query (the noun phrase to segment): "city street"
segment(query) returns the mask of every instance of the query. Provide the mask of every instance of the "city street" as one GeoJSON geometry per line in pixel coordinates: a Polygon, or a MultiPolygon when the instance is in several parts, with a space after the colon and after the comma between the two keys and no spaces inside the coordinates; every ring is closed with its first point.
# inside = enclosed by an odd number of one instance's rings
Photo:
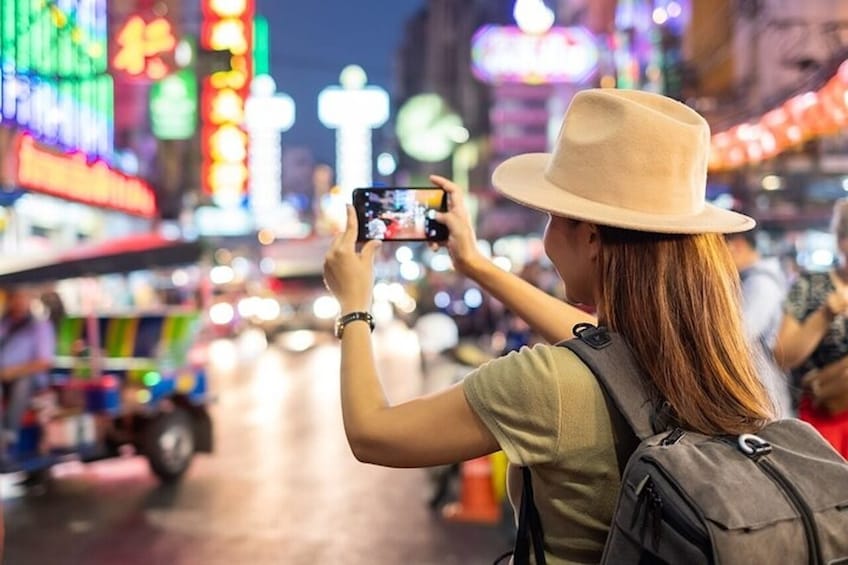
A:
{"type": "MultiPolygon", "coordinates": [[[[288,353],[277,347],[262,348],[263,342],[248,335],[237,341],[215,341],[210,349],[213,381],[219,398],[213,411],[217,445],[214,455],[198,455],[183,482],[173,487],[160,486],[141,457],[85,465],[70,463],[56,468],[49,484],[23,493],[7,479],[3,486],[6,527],[6,563],[11,565],[216,564],[467,564],[489,563],[510,544],[506,532],[491,526],[449,524],[428,508],[429,485],[427,471],[386,469],[358,463],[351,454],[344,438],[338,396],[338,348],[332,339],[321,340],[317,346],[303,353],[288,353]]],[[[408,397],[421,389],[416,338],[402,326],[378,330],[377,345],[380,365],[392,400],[408,397]]]]}

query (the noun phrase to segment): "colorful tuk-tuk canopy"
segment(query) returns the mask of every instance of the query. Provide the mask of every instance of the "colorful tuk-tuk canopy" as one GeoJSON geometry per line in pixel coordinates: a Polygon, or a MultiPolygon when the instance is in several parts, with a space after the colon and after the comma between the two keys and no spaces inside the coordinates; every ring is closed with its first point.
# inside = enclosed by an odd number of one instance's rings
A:
{"type": "Polygon", "coordinates": [[[41,283],[77,277],[94,276],[115,273],[126,273],[138,270],[183,265],[199,262],[203,252],[202,243],[198,240],[189,241],[168,239],[157,234],[141,234],[78,247],[24,262],[17,262],[11,265],[0,266],[0,285],[41,283]]]}

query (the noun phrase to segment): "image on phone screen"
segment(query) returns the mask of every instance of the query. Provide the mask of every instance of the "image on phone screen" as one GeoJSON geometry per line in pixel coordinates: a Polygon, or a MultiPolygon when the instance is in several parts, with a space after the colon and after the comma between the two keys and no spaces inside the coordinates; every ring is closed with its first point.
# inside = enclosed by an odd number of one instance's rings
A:
{"type": "Polygon", "coordinates": [[[357,188],[353,194],[353,204],[356,211],[359,227],[358,239],[361,241],[373,239],[396,241],[444,241],[448,238],[447,226],[435,220],[436,212],[447,211],[447,195],[442,188],[419,188],[405,187],[383,188],[357,188]]]}

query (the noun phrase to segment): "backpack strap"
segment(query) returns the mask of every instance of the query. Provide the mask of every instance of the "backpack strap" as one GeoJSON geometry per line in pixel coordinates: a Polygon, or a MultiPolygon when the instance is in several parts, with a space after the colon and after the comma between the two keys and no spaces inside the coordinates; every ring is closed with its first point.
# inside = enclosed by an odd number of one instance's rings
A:
{"type": "Polygon", "coordinates": [[[528,467],[522,465],[522,496],[519,511],[518,527],[513,554],[513,565],[529,565],[530,548],[532,547],[536,565],[546,565],[546,558],[544,552],[544,536],[540,517],[534,499],[531,474],[528,467]]]}
{"type": "Polygon", "coordinates": [[[638,367],[628,346],[620,335],[610,332],[604,327],[596,327],[590,324],[579,324],[573,329],[577,338],[564,341],[558,344],[574,352],[590,369],[600,384],[605,394],[614,404],[638,439],[644,440],[665,428],[662,422],[657,421],[656,407],[646,393],[642,372],[638,367]]]}

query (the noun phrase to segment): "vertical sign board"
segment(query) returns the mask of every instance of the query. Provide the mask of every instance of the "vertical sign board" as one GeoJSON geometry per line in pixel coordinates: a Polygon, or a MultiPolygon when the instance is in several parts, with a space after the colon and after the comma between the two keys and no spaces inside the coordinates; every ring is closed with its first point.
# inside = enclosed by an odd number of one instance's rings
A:
{"type": "Polygon", "coordinates": [[[253,73],[252,66],[254,0],[202,0],[201,47],[205,49],[228,52],[230,56],[229,70],[215,72],[211,76],[203,77],[201,99],[201,149],[203,157],[201,172],[201,182],[205,193],[211,196],[214,203],[224,208],[240,206],[246,195],[248,183],[248,134],[245,127],[245,106],[253,73]]]}
{"type": "Polygon", "coordinates": [[[107,26],[107,0],[65,0],[61,2],[38,2],[31,0],[1,0],[0,5],[0,113],[3,122],[10,122],[28,131],[39,141],[68,149],[78,149],[89,155],[110,158],[113,147],[113,83],[108,71],[107,26]]]}

